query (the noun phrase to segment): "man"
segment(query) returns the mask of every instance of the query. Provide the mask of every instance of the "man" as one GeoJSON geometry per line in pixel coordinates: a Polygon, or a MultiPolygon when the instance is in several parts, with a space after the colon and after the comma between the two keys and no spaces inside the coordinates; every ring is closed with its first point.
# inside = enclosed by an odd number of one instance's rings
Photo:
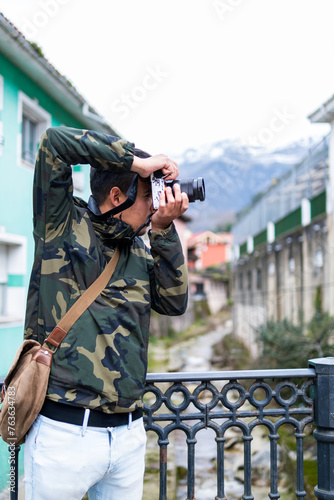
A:
{"type": "Polygon", "coordinates": [[[88,490],[89,499],[140,500],[142,491],[146,437],[143,425],[141,397],[146,377],[148,339],[151,308],[162,314],[175,315],[184,313],[187,302],[187,273],[180,243],[172,221],[185,212],[189,202],[186,194],[181,193],[178,185],[161,195],[159,209],[153,213],[149,177],[151,172],[161,169],[167,180],[178,176],[177,164],[162,154],[148,158],[136,156],[132,143],[97,132],[60,127],[48,129],[42,137],[37,157],[34,184],[34,222],[35,256],[28,295],[25,336],[42,342],[77,299],[98,277],[118,246],[120,250],[119,262],[107,287],[71,328],[53,357],[47,395],[43,408],[27,436],[25,446],[25,483],[26,499],[37,500],[81,499],[88,490]],[[71,164],[91,164],[91,188],[93,196],[88,203],[72,196],[71,164]],[[150,252],[136,235],[144,233],[151,214],[150,252]],[[128,199],[135,203],[128,208],[128,199]]]}

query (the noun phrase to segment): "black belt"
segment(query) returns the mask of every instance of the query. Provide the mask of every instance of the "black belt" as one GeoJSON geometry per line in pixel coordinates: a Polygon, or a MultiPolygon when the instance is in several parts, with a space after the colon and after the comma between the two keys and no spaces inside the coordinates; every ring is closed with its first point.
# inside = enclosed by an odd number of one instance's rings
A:
{"type": "MultiPolygon", "coordinates": [[[[50,400],[46,399],[40,412],[40,414],[54,420],[77,425],[82,425],[86,408],[61,403],[57,403],[50,400]]],[[[113,413],[109,414],[98,410],[91,409],[89,415],[88,426],[95,427],[115,427],[128,424],[129,420],[129,413],[113,413]]],[[[142,409],[140,408],[132,412],[132,421],[142,417],[142,409]]]]}

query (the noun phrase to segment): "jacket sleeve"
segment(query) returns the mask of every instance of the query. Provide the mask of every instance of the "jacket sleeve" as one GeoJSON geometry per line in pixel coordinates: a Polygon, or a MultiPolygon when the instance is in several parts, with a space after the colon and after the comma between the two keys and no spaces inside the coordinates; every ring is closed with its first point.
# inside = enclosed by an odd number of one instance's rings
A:
{"type": "Polygon", "coordinates": [[[188,298],[188,278],[187,269],[180,241],[173,223],[166,231],[151,233],[150,237],[151,247],[151,254],[153,258],[150,262],[149,269],[151,292],[151,306],[156,312],[166,315],[174,316],[183,314],[186,310],[188,298]]]}
{"type": "Polygon", "coordinates": [[[88,164],[99,169],[113,169],[118,168],[130,170],[133,162],[133,144],[125,140],[94,131],[76,129],[65,127],[48,128],[42,136],[37,156],[34,181],[34,231],[36,236],[43,238],[53,238],[59,231],[63,233],[70,222],[73,209],[73,190],[71,165],[82,164],[88,164]]]}

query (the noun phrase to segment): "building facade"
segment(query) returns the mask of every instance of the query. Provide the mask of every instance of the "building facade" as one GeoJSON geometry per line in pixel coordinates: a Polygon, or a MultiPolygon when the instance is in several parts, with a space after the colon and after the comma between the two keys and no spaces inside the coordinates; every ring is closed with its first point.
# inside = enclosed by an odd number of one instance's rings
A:
{"type": "Polygon", "coordinates": [[[242,214],[232,230],[234,241],[233,276],[233,320],[235,334],[244,340],[254,356],[257,352],[255,329],[269,320],[281,321],[286,318],[296,324],[304,324],[309,321],[315,312],[315,301],[321,297],[324,310],[333,313],[333,281],[330,277],[333,269],[331,256],[332,236],[330,221],[331,213],[330,202],[329,147],[330,137],[326,136],[319,144],[311,148],[306,158],[290,170],[257,201],[242,214]]]}
{"type": "Polygon", "coordinates": [[[211,231],[202,231],[204,232],[197,233],[190,236],[187,242],[188,250],[188,265],[189,269],[194,269],[198,270],[205,269],[212,266],[218,266],[231,261],[232,251],[232,237],[231,233],[214,233],[211,231]]]}
{"type": "Polygon", "coordinates": [[[221,233],[217,234],[210,231],[204,231],[192,235],[187,239],[188,251],[188,265],[189,273],[190,295],[194,303],[196,310],[196,303],[206,302],[209,313],[216,314],[229,304],[229,282],[228,263],[230,263],[232,254],[232,235],[229,233],[221,233]]]}

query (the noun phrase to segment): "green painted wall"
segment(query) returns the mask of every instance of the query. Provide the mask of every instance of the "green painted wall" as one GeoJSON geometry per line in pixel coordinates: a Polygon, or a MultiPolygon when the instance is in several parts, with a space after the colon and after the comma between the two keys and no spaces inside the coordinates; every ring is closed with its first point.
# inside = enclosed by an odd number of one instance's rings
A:
{"type": "Polygon", "coordinates": [[[254,236],[254,248],[267,242],[268,235],[267,234],[267,228],[254,236]]]}
{"type": "Polygon", "coordinates": [[[301,207],[298,207],[297,209],[291,212],[287,215],[275,223],[275,234],[276,238],[288,232],[290,232],[294,229],[300,226],[302,221],[301,218],[301,207]]]}
{"type": "MultiPolygon", "coordinates": [[[[78,121],[49,96],[44,90],[40,89],[38,85],[22,72],[4,56],[0,52],[0,72],[9,83],[12,89],[15,100],[17,101],[17,92],[20,90],[27,94],[30,98],[38,100],[40,106],[50,113],[52,116],[52,125],[57,126],[63,124],[70,126],[81,128],[84,125],[78,121]]],[[[4,108],[7,107],[5,101],[4,103],[4,108]]]]}
{"type": "MultiPolygon", "coordinates": [[[[9,497],[9,478],[10,466],[8,462],[9,456],[8,445],[0,439],[0,472],[1,470],[0,479],[0,492],[3,490],[8,491],[8,499],[9,497]]],[[[23,459],[24,459],[22,451],[24,449],[24,445],[23,445],[19,454],[19,476],[21,477],[23,474],[23,459]]]]}
{"type": "Polygon", "coordinates": [[[247,253],[247,242],[246,242],[241,245],[240,246],[240,255],[243,255],[247,253]]]}
{"type": "Polygon", "coordinates": [[[22,342],[23,330],[22,326],[8,326],[6,327],[0,328],[0,343],[1,347],[0,358],[0,376],[5,376],[8,371],[14,355],[17,350],[22,342]]]}
{"type": "MultiPolygon", "coordinates": [[[[0,158],[0,226],[6,227],[6,232],[25,236],[28,242],[27,249],[27,275],[10,276],[10,286],[28,286],[33,258],[34,245],[32,234],[32,197],[33,169],[24,168],[18,165],[17,150],[17,144],[20,124],[18,118],[18,101],[19,91],[24,92],[29,98],[37,100],[39,105],[51,115],[51,126],[65,125],[81,128],[85,126],[66,111],[32,80],[24,74],[10,61],[0,53],[0,74],[4,79],[3,102],[3,109],[0,113],[0,118],[3,123],[4,144],[0,158]]],[[[0,339],[2,347],[0,351],[0,375],[5,374],[8,367],[8,360],[12,358],[23,336],[23,328],[0,323],[0,339]]],[[[80,195],[86,200],[89,195],[89,167],[82,166],[85,176],[85,191],[80,195]]]]}
{"type": "Polygon", "coordinates": [[[327,195],[326,190],[318,195],[311,199],[311,219],[313,219],[318,216],[326,213],[327,197],[327,195]]]}

